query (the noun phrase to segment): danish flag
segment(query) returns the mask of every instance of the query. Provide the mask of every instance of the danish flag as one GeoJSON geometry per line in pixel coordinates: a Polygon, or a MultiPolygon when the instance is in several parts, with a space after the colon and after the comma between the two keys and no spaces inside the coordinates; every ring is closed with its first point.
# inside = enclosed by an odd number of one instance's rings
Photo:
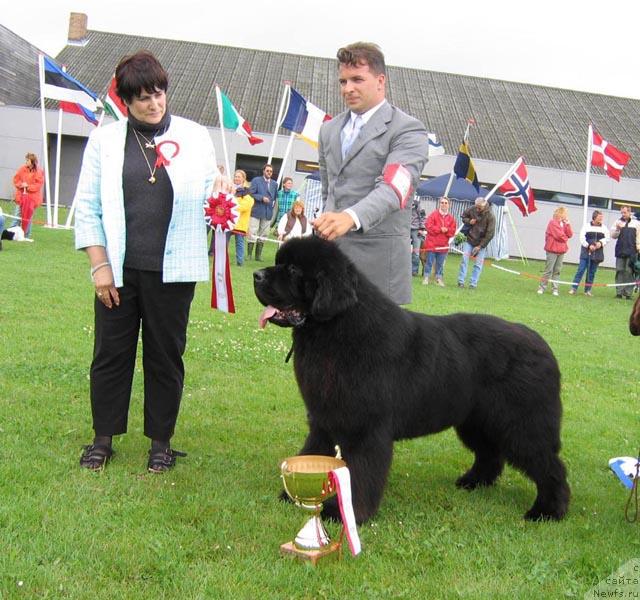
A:
{"type": "Polygon", "coordinates": [[[619,181],[623,169],[631,158],[629,154],[615,147],[602,138],[603,137],[592,128],[592,152],[591,165],[603,168],[606,174],[617,181],[619,181]]]}
{"type": "Polygon", "coordinates": [[[516,162],[512,168],[512,172],[504,182],[499,187],[500,194],[514,202],[524,217],[537,210],[535,203],[534,193],[529,181],[528,172],[522,156],[516,162]]]}

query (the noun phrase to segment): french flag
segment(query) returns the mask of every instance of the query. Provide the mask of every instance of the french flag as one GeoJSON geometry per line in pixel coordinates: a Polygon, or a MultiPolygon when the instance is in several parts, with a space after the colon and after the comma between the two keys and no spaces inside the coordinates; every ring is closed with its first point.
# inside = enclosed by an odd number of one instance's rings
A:
{"type": "Polygon", "coordinates": [[[316,106],[309,102],[298,92],[294,89],[290,87],[289,100],[286,112],[281,126],[298,134],[304,141],[317,148],[318,146],[320,128],[323,122],[331,119],[331,116],[316,106]]]}

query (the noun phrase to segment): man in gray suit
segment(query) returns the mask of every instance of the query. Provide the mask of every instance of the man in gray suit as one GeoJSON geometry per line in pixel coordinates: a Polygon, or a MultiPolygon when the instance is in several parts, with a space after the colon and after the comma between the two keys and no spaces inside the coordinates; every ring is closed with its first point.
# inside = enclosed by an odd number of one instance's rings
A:
{"type": "Polygon", "coordinates": [[[384,57],[378,45],[360,42],[341,48],[338,52],[340,89],[348,109],[322,125],[319,138],[319,163],[325,212],[312,223],[318,234],[327,240],[336,240],[342,250],[370,280],[396,303],[405,304],[411,302],[411,270],[410,215],[411,197],[428,156],[427,131],[421,122],[385,101],[385,66],[384,57]]]}

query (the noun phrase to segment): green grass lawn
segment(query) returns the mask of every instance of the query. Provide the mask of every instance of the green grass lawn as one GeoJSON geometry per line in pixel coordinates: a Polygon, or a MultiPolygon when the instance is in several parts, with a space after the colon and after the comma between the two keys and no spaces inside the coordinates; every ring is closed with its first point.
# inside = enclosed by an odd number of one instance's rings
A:
{"type": "MultiPolygon", "coordinates": [[[[437,315],[460,311],[485,312],[528,324],[544,336],[559,359],[563,378],[563,451],[573,495],[568,517],[561,523],[528,524],[521,518],[536,496],[532,482],[508,467],[495,487],[470,493],[456,489],[453,482],[470,465],[471,457],[451,432],[398,444],[384,499],[376,519],[359,529],[364,551],[359,557],[315,569],[279,556],[279,544],[291,539],[304,518],[298,508],[278,502],[280,460],[298,451],[306,435],[305,412],[287,356],[291,333],[276,327],[258,328],[260,307],[252,292],[252,262],[232,271],[238,314],[230,315],[210,310],[210,284],[198,284],[192,308],[186,355],[186,385],[174,446],[189,453],[173,471],[161,476],[146,474],[147,439],[143,437],[141,376],[135,379],[128,434],[115,440],[116,458],[101,475],[78,468],[81,445],[92,439],[87,377],[93,343],[92,291],[85,254],[74,251],[71,231],[35,228],[33,244],[6,242],[0,256],[0,451],[0,598],[146,599],[237,598],[580,598],[621,564],[640,557],[640,525],[626,523],[623,509],[629,493],[607,468],[609,458],[638,452],[637,358],[640,341],[631,337],[626,326],[632,303],[613,299],[613,290],[597,288],[593,297],[537,294],[535,281],[486,267],[477,292],[456,289],[457,257],[449,257],[445,274],[446,288],[424,287],[415,278],[413,310],[437,315]]],[[[538,275],[542,264],[531,261],[527,267],[509,261],[508,266],[538,275]]],[[[612,282],[614,273],[602,268],[596,281],[612,282]]],[[[575,265],[565,265],[563,280],[573,276],[575,265]]],[[[269,244],[265,259],[272,261],[274,248],[269,244]]]]}

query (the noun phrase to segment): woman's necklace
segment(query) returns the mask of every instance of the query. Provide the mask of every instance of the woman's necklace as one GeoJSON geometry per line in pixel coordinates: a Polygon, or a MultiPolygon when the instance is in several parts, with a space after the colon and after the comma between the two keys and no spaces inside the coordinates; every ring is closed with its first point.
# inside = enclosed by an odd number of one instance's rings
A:
{"type": "Polygon", "coordinates": [[[137,142],[147,165],[149,170],[150,176],[147,180],[152,184],[154,184],[156,180],[155,176],[156,168],[158,167],[154,164],[153,170],[148,160],[147,156],[139,138],[139,135],[143,137],[146,141],[146,148],[155,148],[155,144],[151,142],[141,134],[139,134],[135,128],[132,128],[137,142]]]}
{"type": "Polygon", "coordinates": [[[138,131],[134,128],[134,131],[140,135],[145,141],[145,148],[150,149],[155,149],[155,138],[157,134],[157,131],[152,137],[150,141],[145,135],[138,131]]]}

